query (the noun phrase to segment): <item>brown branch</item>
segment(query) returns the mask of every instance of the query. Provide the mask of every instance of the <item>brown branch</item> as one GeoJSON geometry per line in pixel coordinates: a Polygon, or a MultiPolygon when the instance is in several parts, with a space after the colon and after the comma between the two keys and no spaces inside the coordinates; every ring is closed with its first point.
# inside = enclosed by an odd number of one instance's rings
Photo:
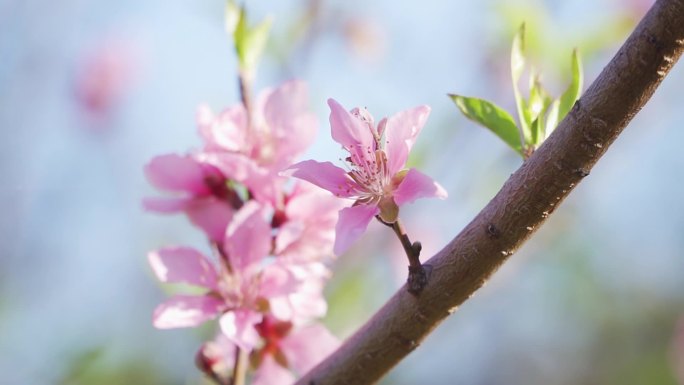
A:
{"type": "Polygon", "coordinates": [[[417,298],[402,288],[365,324],[334,353],[302,378],[296,384],[373,384],[408,354],[444,319],[481,287],[494,271],[528,239],[578,183],[583,179],[623,129],[648,100],[684,50],[684,0],[659,0],[653,6],[621,48],[551,136],[509,179],[484,209],[447,245],[428,262],[432,265],[431,277],[423,292],[417,298]]]}

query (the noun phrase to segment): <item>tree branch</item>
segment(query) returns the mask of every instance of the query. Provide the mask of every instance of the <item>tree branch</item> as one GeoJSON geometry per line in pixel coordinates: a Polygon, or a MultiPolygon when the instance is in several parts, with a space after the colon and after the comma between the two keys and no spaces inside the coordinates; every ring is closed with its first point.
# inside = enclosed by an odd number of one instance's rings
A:
{"type": "Polygon", "coordinates": [[[545,143],[512,175],[493,199],[451,242],[427,262],[433,267],[430,279],[423,292],[416,297],[401,289],[363,326],[334,353],[303,377],[296,384],[373,384],[408,354],[444,319],[481,287],[494,271],[532,235],[578,183],[583,179],[623,129],[648,100],[684,50],[684,0],[659,0],[652,7],[611,61],[545,143]]]}

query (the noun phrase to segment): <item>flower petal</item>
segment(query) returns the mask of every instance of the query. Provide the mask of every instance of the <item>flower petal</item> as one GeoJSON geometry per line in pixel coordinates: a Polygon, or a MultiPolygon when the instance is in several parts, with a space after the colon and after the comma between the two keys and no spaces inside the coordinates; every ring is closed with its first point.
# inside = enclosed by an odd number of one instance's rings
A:
{"type": "Polygon", "coordinates": [[[305,374],[325,358],[339,347],[340,343],[338,338],[333,335],[322,324],[313,324],[294,331],[286,338],[281,341],[280,347],[285,354],[291,366],[300,374],[305,374]]]}
{"type": "Polygon", "coordinates": [[[412,109],[402,111],[388,118],[385,124],[386,140],[386,144],[385,148],[388,158],[388,167],[391,174],[394,175],[405,166],[409,153],[415,141],[426,121],[430,113],[430,107],[426,106],[419,106],[412,109]]]}
{"type": "Polygon", "coordinates": [[[160,305],[155,309],[153,317],[153,324],[156,328],[165,329],[197,326],[208,320],[214,318],[221,310],[224,305],[223,301],[213,296],[191,296],[179,295],[173,297],[160,305]]]}
{"type": "Polygon", "coordinates": [[[336,236],[334,248],[335,255],[341,255],[357,240],[362,236],[373,217],[379,213],[379,209],[375,206],[367,205],[362,205],[364,204],[341,209],[338,222],[336,226],[336,236]]]}
{"type": "Polygon", "coordinates": [[[410,203],[419,198],[423,198],[436,197],[444,200],[448,195],[445,189],[431,178],[428,176],[415,169],[410,169],[405,176],[397,188],[393,193],[394,202],[399,206],[408,203],[410,203]]]}
{"type": "Polygon", "coordinates": [[[199,132],[205,141],[207,149],[213,150],[242,151],[246,151],[246,141],[247,121],[246,112],[242,104],[234,106],[222,111],[217,118],[207,105],[200,105],[196,113],[196,120],[199,132]]]}
{"type": "Polygon", "coordinates": [[[185,283],[210,289],[217,289],[217,276],[216,271],[212,263],[203,255],[199,252],[189,247],[176,247],[174,248],[165,248],[148,253],[148,259],[149,263],[158,279],[162,282],[169,283],[185,283]]]}
{"type": "Polygon", "coordinates": [[[207,194],[209,190],[204,181],[205,173],[202,165],[190,157],[173,154],[167,154],[153,158],[144,168],[146,176],[153,185],[160,189],[171,191],[185,191],[196,195],[207,194]]]}
{"type": "Polygon", "coordinates": [[[358,185],[343,169],[336,166],[330,162],[319,162],[312,160],[306,160],[298,163],[290,167],[284,174],[285,175],[301,179],[314,184],[332,193],[336,196],[346,198],[355,196],[358,185]]]}
{"type": "Polygon", "coordinates": [[[263,320],[262,314],[250,310],[240,309],[236,309],[223,314],[219,321],[220,327],[225,336],[241,348],[249,351],[257,345],[260,339],[259,335],[254,326],[263,320]]]}
{"type": "Polygon", "coordinates": [[[264,105],[264,118],[274,136],[277,146],[275,146],[274,167],[279,170],[290,165],[292,160],[299,155],[312,144],[315,138],[317,121],[315,115],[308,110],[308,90],[306,84],[301,81],[290,81],[281,85],[270,93],[264,105]]]}
{"type": "Polygon", "coordinates": [[[295,377],[290,371],[276,362],[271,355],[265,355],[263,360],[260,365],[256,370],[251,385],[289,385],[295,383],[295,377]]]}
{"type": "Polygon", "coordinates": [[[364,122],[352,114],[334,99],[328,99],[328,104],[331,110],[329,119],[331,127],[331,132],[333,139],[348,149],[359,147],[366,148],[373,148],[374,139],[372,133],[364,122]]]}
{"type": "Polygon", "coordinates": [[[271,247],[271,228],[264,218],[263,207],[255,201],[249,201],[235,214],[227,229],[224,246],[230,259],[231,264],[235,269],[244,270],[250,266],[259,263],[269,254],[271,247]]]}
{"type": "Polygon", "coordinates": [[[285,208],[286,220],[280,229],[276,239],[276,251],[279,257],[286,257],[293,261],[301,262],[320,259],[321,255],[331,256],[335,237],[334,227],[338,220],[339,212],[345,205],[345,201],[337,198],[325,191],[309,183],[298,181],[293,192],[289,197],[285,208]]]}
{"type": "Polygon", "coordinates": [[[191,197],[175,198],[148,197],[143,199],[143,206],[146,210],[165,214],[176,213],[182,211],[195,199],[191,197]]]}
{"type": "Polygon", "coordinates": [[[233,208],[225,202],[213,197],[208,197],[205,199],[196,200],[189,204],[185,210],[186,213],[191,222],[203,230],[212,241],[221,241],[225,238],[226,229],[233,216],[234,212],[233,208]]]}
{"type": "Polygon", "coordinates": [[[264,267],[261,274],[259,293],[263,298],[268,298],[285,295],[289,294],[297,290],[299,284],[292,273],[287,268],[287,266],[279,262],[274,262],[264,267]]]}
{"type": "Polygon", "coordinates": [[[215,167],[222,173],[229,178],[244,184],[250,191],[258,201],[271,203],[273,205],[277,205],[282,185],[286,180],[283,178],[279,178],[268,170],[259,166],[254,160],[241,154],[221,152],[206,152],[196,155],[199,160],[215,167]]]}

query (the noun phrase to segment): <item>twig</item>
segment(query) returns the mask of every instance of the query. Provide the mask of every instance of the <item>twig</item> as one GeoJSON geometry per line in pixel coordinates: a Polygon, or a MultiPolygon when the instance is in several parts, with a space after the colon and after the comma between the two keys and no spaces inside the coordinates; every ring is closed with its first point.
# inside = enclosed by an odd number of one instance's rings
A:
{"type": "Polygon", "coordinates": [[[230,385],[245,385],[248,359],[247,361],[247,352],[242,349],[236,345],[235,358],[231,380],[230,385]]]}
{"type": "Polygon", "coordinates": [[[394,233],[400,241],[409,261],[407,284],[407,289],[409,293],[416,295],[420,294],[423,289],[427,285],[429,272],[420,262],[420,253],[422,249],[422,246],[420,242],[411,242],[404,228],[399,219],[392,223],[385,222],[379,215],[375,218],[385,225],[393,229],[394,233]]]}

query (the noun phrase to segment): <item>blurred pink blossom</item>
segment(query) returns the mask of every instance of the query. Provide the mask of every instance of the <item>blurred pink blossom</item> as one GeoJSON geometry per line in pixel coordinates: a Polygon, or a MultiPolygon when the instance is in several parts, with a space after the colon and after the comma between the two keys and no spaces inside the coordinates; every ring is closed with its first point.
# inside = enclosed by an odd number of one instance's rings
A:
{"type": "MultiPolygon", "coordinates": [[[[339,346],[339,340],[323,326],[317,323],[300,325],[291,322],[281,321],[269,316],[265,316],[262,321],[255,326],[261,342],[250,354],[250,363],[255,369],[252,385],[288,385],[294,382],[295,374],[302,375],[311,369],[339,346]]],[[[198,355],[198,364],[205,373],[210,370],[215,374],[225,377],[230,375],[229,371],[234,362],[236,346],[228,339],[219,334],[216,339],[204,344],[198,355]]]]}
{"type": "Polygon", "coordinates": [[[429,177],[415,169],[405,169],[408,155],[430,112],[429,106],[421,106],[400,112],[388,118],[384,118],[376,127],[372,116],[364,109],[355,109],[350,112],[333,99],[329,99],[328,103],[331,109],[330,120],[332,137],[351,154],[346,160],[351,171],[347,171],[328,162],[306,161],[295,164],[288,170],[288,174],[315,184],[341,198],[350,198],[355,200],[352,206],[341,210],[337,224],[334,251],[337,255],[344,253],[365,231],[372,218],[378,214],[385,222],[394,223],[398,216],[399,206],[410,203],[419,198],[430,197],[446,198],[447,194],[443,188],[429,177]]]}
{"type": "Polygon", "coordinates": [[[281,192],[286,179],[279,177],[278,173],[289,166],[314,140],[316,129],[316,118],[308,109],[308,89],[302,81],[289,81],[276,88],[263,91],[257,99],[250,118],[243,104],[239,104],[228,108],[216,116],[207,106],[200,106],[197,113],[197,119],[199,130],[206,143],[204,149],[198,156],[201,161],[215,165],[228,177],[245,185],[257,200],[268,202],[277,208],[283,205],[281,192]]]}
{"type": "Polygon", "coordinates": [[[267,312],[276,318],[286,321],[296,318],[303,310],[292,308],[293,301],[288,297],[296,292],[307,279],[319,279],[314,275],[298,276],[285,264],[278,261],[265,261],[271,250],[271,228],[264,218],[264,208],[252,200],[236,213],[227,229],[218,267],[196,250],[184,247],[162,249],[149,254],[150,264],[159,281],[169,283],[184,283],[208,289],[203,295],[177,295],[158,306],[154,313],[153,322],[156,328],[192,327],[219,316],[219,324],[224,335],[243,349],[250,350],[258,343],[259,337],[255,327],[267,312]]]}
{"type": "Polygon", "coordinates": [[[77,72],[74,85],[75,96],[80,105],[87,114],[96,119],[101,119],[107,116],[115,105],[119,102],[132,85],[137,65],[138,67],[136,50],[132,42],[121,39],[109,39],[101,39],[94,48],[85,53],[77,66],[77,72]]]}

